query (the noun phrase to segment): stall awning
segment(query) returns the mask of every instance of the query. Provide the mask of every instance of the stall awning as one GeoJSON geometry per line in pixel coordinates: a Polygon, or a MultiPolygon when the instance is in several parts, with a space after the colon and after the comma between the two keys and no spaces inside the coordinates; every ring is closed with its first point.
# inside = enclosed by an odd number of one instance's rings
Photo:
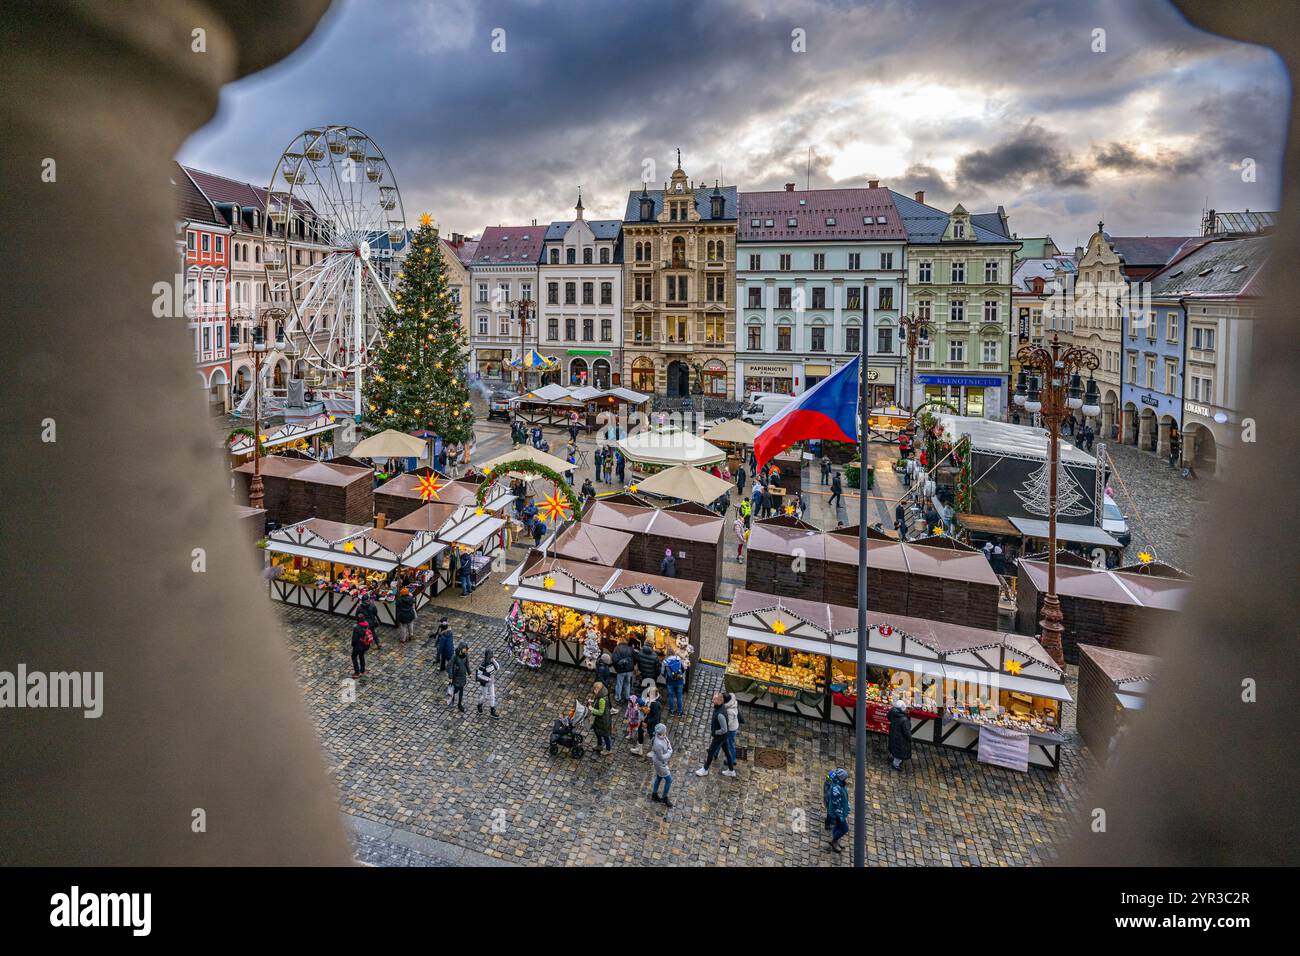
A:
{"type": "Polygon", "coordinates": [[[270,540],[265,548],[269,552],[308,558],[345,566],[362,568],[368,570],[388,572],[393,570],[398,564],[394,561],[352,553],[344,553],[333,550],[270,540]]]}
{"type": "Polygon", "coordinates": [[[516,599],[568,608],[576,611],[614,618],[627,622],[658,627],[681,633],[689,633],[691,629],[691,619],[689,615],[673,615],[633,606],[566,593],[555,592],[525,586],[517,588],[511,596],[516,599]]]}
{"type": "Polygon", "coordinates": [[[1117,701],[1126,709],[1133,710],[1144,709],[1146,701],[1144,696],[1116,692],[1117,701]]]}
{"type": "MultiPolygon", "coordinates": [[[[263,447],[269,448],[290,443],[342,427],[344,423],[336,421],[331,418],[323,418],[312,422],[303,424],[286,424],[268,434],[266,440],[262,442],[263,447]]],[[[249,455],[253,454],[253,445],[249,436],[242,436],[229,447],[230,454],[237,456],[249,455]]]]}
{"type": "MultiPolygon", "coordinates": [[[[1057,521],[1057,540],[1065,542],[1119,549],[1123,546],[1112,536],[1096,526],[1064,523],[1057,521]]],[[[1019,533],[1025,537],[1047,539],[1049,535],[1049,523],[1045,520],[1016,517],[1010,517],[1009,520],[1019,533]]]]}
{"type": "Polygon", "coordinates": [[[506,523],[505,519],[486,513],[479,516],[474,509],[462,508],[437,530],[437,535],[440,541],[476,549],[495,535],[499,533],[506,523]]]}

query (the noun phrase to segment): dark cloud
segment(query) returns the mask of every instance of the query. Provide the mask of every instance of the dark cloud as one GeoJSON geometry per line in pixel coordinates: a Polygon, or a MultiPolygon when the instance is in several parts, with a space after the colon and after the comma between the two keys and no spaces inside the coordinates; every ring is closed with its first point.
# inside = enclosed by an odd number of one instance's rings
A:
{"type": "Polygon", "coordinates": [[[956,178],[960,183],[980,189],[998,186],[1016,188],[1024,185],[1035,186],[1047,184],[1059,188],[1076,188],[1088,185],[1087,171],[1073,162],[1061,136],[1050,132],[1031,121],[1011,135],[991,147],[966,153],[956,161],[956,178]]]}

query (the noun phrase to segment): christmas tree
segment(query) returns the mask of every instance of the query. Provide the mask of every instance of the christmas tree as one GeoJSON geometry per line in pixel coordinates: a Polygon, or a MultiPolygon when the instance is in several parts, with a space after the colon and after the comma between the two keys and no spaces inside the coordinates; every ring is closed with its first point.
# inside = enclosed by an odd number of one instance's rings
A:
{"type": "MultiPolygon", "coordinates": [[[[1035,470],[1015,493],[1028,513],[1045,516],[1049,514],[1050,462],[1045,462],[1035,470]]],[[[1064,467],[1059,465],[1057,480],[1057,516],[1062,517],[1083,515],[1091,511],[1091,504],[1064,467]]]]}
{"type": "Polygon", "coordinates": [[[367,379],[363,383],[365,418],[362,429],[369,435],[389,428],[409,433],[426,428],[449,442],[462,442],[472,437],[473,416],[466,376],[468,350],[466,340],[453,306],[440,241],[431,217],[425,213],[412,239],[399,276],[398,288],[393,297],[397,309],[385,311],[367,379]]]}

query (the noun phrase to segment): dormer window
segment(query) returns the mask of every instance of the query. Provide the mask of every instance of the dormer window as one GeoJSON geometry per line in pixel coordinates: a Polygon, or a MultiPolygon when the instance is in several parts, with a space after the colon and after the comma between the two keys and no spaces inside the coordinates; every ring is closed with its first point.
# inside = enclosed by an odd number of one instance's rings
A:
{"type": "Polygon", "coordinates": [[[793,217],[787,218],[787,226],[792,228],[797,227],[797,218],[793,217]]]}
{"type": "Polygon", "coordinates": [[[751,228],[759,228],[761,225],[761,219],[755,218],[751,218],[750,224],[751,228]]]}
{"type": "Polygon", "coordinates": [[[649,220],[653,218],[653,210],[654,204],[652,199],[648,198],[643,198],[640,203],[640,216],[642,220],[649,220]]]}
{"type": "Polygon", "coordinates": [[[827,217],[825,220],[825,225],[829,227],[835,226],[837,222],[835,217],[827,217]]]}
{"type": "Polygon", "coordinates": [[[550,249],[550,264],[554,265],[559,263],[559,250],[554,248],[550,249]]]}
{"type": "Polygon", "coordinates": [[[954,221],[953,226],[953,239],[966,239],[966,224],[962,221],[954,221]]]}
{"type": "Polygon", "coordinates": [[[715,219],[722,219],[724,212],[724,197],[719,195],[711,196],[711,216],[715,219]]]}

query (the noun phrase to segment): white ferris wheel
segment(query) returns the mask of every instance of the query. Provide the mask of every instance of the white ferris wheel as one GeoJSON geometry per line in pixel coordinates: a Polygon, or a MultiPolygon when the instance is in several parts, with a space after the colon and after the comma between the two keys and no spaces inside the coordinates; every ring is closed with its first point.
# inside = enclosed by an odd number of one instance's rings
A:
{"type": "Polygon", "coordinates": [[[329,125],[306,130],[294,139],[278,160],[268,188],[264,235],[267,247],[265,266],[271,297],[284,305],[288,323],[284,335],[314,372],[319,386],[351,387],[354,416],[360,423],[362,378],[385,308],[396,308],[391,297],[408,243],[402,200],[388,160],[370,137],[351,126],[329,125]]]}

